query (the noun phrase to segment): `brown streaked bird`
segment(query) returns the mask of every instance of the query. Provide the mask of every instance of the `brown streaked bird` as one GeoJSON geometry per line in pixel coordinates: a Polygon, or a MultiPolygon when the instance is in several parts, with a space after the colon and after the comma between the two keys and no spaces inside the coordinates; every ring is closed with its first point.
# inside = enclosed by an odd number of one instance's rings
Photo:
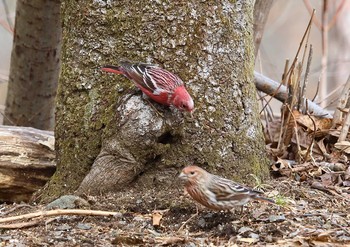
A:
{"type": "Polygon", "coordinates": [[[188,166],[184,168],[179,176],[184,182],[187,193],[197,202],[210,209],[217,210],[229,210],[235,207],[244,205],[251,200],[258,200],[274,204],[276,203],[271,199],[266,198],[262,196],[262,192],[254,190],[245,186],[239,184],[231,180],[212,174],[197,166],[188,166]]]}

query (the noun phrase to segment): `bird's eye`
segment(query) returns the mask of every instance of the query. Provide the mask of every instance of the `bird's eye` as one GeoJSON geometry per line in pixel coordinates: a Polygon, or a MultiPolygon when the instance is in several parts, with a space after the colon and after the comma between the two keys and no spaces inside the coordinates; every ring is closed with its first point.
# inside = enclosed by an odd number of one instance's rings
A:
{"type": "Polygon", "coordinates": [[[181,107],[183,109],[187,108],[186,107],[186,104],[182,104],[181,107]]]}
{"type": "Polygon", "coordinates": [[[191,171],[190,174],[193,175],[196,173],[193,171],[191,171]]]}

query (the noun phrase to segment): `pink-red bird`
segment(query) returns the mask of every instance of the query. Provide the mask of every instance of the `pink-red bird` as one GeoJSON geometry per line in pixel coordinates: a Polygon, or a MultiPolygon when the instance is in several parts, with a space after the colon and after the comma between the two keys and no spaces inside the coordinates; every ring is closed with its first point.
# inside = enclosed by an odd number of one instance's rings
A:
{"type": "Polygon", "coordinates": [[[179,176],[185,182],[185,189],[190,196],[197,202],[210,209],[217,210],[229,210],[238,206],[242,206],[251,200],[258,200],[270,203],[275,204],[273,200],[263,197],[262,192],[251,189],[228,179],[212,174],[197,166],[189,166],[184,168],[179,176]]]}
{"type": "Polygon", "coordinates": [[[135,83],[138,88],[149,97],[160,104],[169,106],[172,105],[182,111],[192,112],[194,108],[194,103],[191,97],[187,91],[182,80],[177,76],[164,69],[151,64],[141,63],[133,63],[126,61],[122,61],[119,66],[107,65],[100,69],[104,71],[123,75],[135,83]]]}

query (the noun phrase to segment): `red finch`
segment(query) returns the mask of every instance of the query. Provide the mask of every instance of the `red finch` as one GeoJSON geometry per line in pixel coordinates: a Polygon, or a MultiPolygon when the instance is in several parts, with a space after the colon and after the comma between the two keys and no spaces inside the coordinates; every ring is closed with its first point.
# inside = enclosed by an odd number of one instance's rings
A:
{"type": "Polygon", "coordinates": [[[169,106],[172,105],[182,111],[187,111],[191,112],[194,108],[194,103],[191,97],[187,91],[182,80],[177,76],[164,69],[151,64],[139,63],[133,63],[126,61],[120,62],[120,66],[115,66],[107,65],[100,69],[104,71],[123,75],[135,83],[137,87],[141,89],[143,93],[144,93],[152,99],[160,104],[169,106]]]}
{"type": "Polygon", "coordinates": [[[262,192],[257,191],[241,185],[237,183],[219,176],[212,174],[197,166],[189,166],[184,168],[179,176],[185,183],[185,188],[188,193],[194,200],[208,208],[215,210],[229,210],[237,206],[242,206],[252,199],[263,201],[274,204],[276,203],[272,200],[261,196],[262,192]]]}

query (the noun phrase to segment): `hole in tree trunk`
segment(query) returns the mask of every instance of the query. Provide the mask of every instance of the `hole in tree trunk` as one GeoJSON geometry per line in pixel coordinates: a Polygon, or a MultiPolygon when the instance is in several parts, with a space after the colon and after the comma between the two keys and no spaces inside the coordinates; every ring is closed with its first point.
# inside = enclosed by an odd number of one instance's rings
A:
{"type": "Polygon", "coordinates": [[[158,143],[167,144],[171,144],[176,142],[178,138],[176,137],[178,136],[172,135],[170,131],[168,131],[166,132],[160,136],[159,136],[157,141],[158,143]]]}

